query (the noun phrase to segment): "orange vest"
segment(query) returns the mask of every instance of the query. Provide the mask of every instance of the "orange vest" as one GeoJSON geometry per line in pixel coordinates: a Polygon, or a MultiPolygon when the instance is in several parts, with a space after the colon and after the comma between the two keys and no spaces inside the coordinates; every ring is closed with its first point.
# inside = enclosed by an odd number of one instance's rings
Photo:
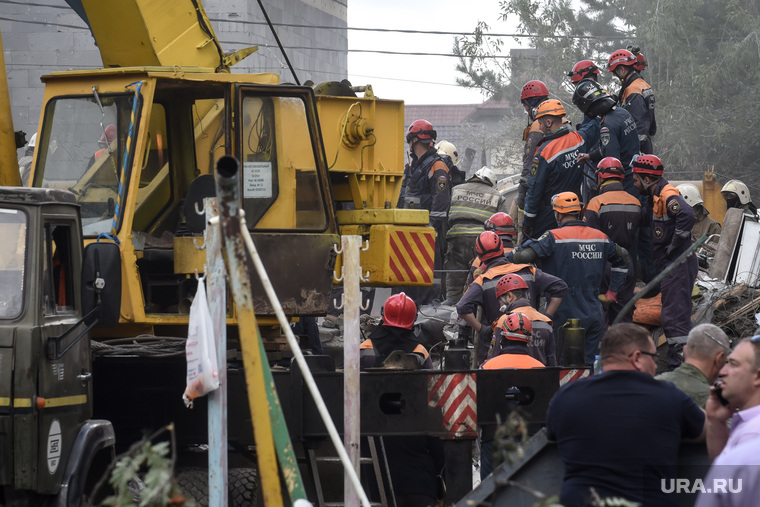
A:
{"type": "Polygon", "coordinates": [[[514,354],[506,353],[495,357],[486,361],[483,365],[483,369],[494,369],[515,368],[520,369],[541,368],[546,366],[543,363],[526,354],[514,354]]]}
{"type": "Polygon", "coordinates": [[[660,218],[666,213],[666,208],[667,202],[671,197],[680,195],[679,191],[669,184],[666,184],[660,191],[660,195],[653,195],[653,211],[655,217],[660,218]]]}
{"type": "Polygon", "coordinates": [[[473,282],[482,286],[484,281],[493,279],[495,276],[504,275],[516,272],[528,267],[532,274],[535,275],[536,268],[534,266],[526,264],[517,264],[509,263],[507,264],[500,265],[490,269],[476,278],[473,282]]]}

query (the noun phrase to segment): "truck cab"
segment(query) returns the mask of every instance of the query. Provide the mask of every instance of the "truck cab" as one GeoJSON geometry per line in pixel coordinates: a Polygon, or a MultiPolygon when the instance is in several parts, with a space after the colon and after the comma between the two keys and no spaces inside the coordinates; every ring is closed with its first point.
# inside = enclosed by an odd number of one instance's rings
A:
{"type": "MultiPolygon", "coordinates": [[[[92,420],[91,359],[88,326],[98,320],[97,308],[85,309],[81,287],[83,259],[79,207],[72,192],[53,189],[29,189],[0,187],[0,279],[0,489],[0,503],[7,505],[37,496],[54,496],[61,506],[80,498],[88,479],[89,465],[105,450],[104,459],[111,459],[114,434],[109,422],[92,420]]],[[[88,255],[101,247],[95,246],[88,255]]]]}

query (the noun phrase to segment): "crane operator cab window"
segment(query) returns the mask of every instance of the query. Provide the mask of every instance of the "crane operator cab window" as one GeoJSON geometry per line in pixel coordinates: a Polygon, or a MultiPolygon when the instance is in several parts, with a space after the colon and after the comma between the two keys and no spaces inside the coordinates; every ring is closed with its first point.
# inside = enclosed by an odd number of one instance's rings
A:
{"type": "Polygon", "coordinates": [[[22,210],[0,207],[0,256],[0,319],[14,319],[22,315],[24,296],[26,290],[25,283],[25,269],[27,262],[26,256],[27,246],[27,216],[22,210]]]}
{"type": "Polygon", "coordinates": [[[242,198],[248,227],[259,230],[299,230],[324,231],[328,224],[323,188],[317,170],[315,151],[316,147],[311,134],[303,99],[296,97],[242,95],[242,137],[241,141],[242,185],[242,198]]]}
{"type": "Polygon", "coordinates": [[[91,236],[111,232],[115,211],[119,202],[119,184],[121,179],[126,189],[128,174],[122,166],[130,167],[132,155],[126,146],[135,94],[95,94],[78,97],[64,97],[51,100],[47,103],[37,147],[39,154],[32,185],[37,186],[70,190],[75,193],[80,204],[84,235],[91,236]]]}

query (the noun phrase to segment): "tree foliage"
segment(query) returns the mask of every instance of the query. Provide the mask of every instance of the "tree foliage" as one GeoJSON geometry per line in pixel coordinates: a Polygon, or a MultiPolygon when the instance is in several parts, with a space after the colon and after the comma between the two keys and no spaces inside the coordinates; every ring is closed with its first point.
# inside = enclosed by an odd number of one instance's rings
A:
{"type": "MultiPolygon", "coordinates": [[[[458,70],[464,75],[459,84],[483,89],[487,93],[518,101],[520,87],[527,79],[541,79],[549,85],[551,93],[569,105],[571,87],[566,75],[574,63],[582,59],[592,59],[603,69],[612,51],[633,44],[640,46],[649,64],[641,76],[655,89],[658,132],[654,139],[655,153],[662,158],[669,173],[698,178],[710,164],[723,181],[730,177],[743,179],[760,197],[760,185],[752,177],[759,167],[760,141],[760,3],[756,0],[587,0],[504,0],[500,2],[503,20],[516,22],[523,46],[527,38],[537,58],[526,60],[513,59],[507,64],[495,65],[493,56],[503,49],[504,41],[488,35],[488,26],[481,22],[472,36],[455,39],[455,50],[461,55],[458,70]]],[[[600,79],[613,92],[620,86],[605,70],[600,79]]],[[[571,116],[579,119],[580,113],[570,106],[571,116]]]]}

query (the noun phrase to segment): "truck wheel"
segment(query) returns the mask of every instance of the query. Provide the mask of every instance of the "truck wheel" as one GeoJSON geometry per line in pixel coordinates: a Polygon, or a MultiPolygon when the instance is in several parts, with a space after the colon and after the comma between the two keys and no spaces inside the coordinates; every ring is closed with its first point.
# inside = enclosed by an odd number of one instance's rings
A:
{"type": "MultiPolygon", "coordinates": [[[[229,468],[228,486],[229,506],[234,507],[255,507],[263,504],[259,492],[259,483],[256,469],[252,468],[229,468]]],[[[205,507],[209,506],[208,483],[208,472],[206,468],[192,467],[180,469],[177,475],[177,483],[186,497],[195,501],[199,507],[205,507]]]]}
{"type": "Polygon", "coordinates": [[[235,468],[229,470],[229,499],[230,505],[240,507],[255,507],[259,505],[264,505],[263,498],[260,501],[259,482],[256,469],[252,468],[235,468]]]}

